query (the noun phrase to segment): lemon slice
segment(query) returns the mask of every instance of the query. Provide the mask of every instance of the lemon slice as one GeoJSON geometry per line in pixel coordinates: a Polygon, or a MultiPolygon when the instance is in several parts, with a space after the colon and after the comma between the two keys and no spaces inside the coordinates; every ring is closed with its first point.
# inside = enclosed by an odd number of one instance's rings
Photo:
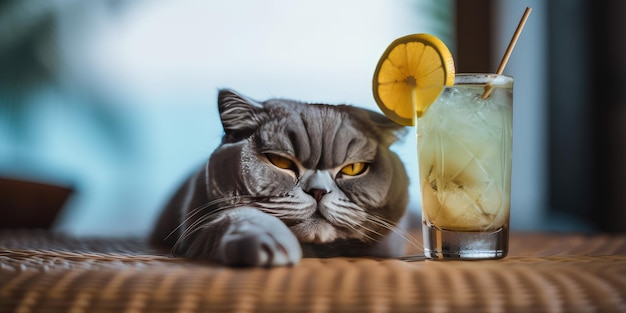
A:
{"type": "Polygon", "coordinates": [[[385,115],[397,123],[406,126],[414,125],[414,116],[420,117],[439,95],[444,87],[453,85],[455,76],[454,61],[448,47],[438,38],[428,34],[413,34],[396,39],[390,44],[381,57],[376,67],[373,79],[373,94],[378,105],[385,115]]]}

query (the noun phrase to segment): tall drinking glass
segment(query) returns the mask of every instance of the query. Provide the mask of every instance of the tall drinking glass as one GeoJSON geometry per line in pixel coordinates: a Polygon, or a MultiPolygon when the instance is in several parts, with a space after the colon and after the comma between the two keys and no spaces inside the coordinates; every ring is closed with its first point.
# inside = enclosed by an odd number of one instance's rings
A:
{"type": "Polygon", "coordinates": [[[456,74],[454,86],[445,87],[438,98],[417,121],[417,134],[420,180],[422,199],[423,232],[425,256],[432,259],[491,259],[505,257],[508,251],[512,137],[512,105],[513,77],[493,74],[456,74]],[[493,87],[488,97],[482,98],[487,84],[493,87]]]}

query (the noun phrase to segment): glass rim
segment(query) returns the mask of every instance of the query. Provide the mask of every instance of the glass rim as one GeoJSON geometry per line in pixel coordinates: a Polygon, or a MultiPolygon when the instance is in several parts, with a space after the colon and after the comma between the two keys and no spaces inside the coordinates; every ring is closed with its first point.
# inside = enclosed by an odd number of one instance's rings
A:
{"type": "Polygon", "coordinates": [[[456,73],[454,81],[454,86],[461,85],[481,85],[490,84],[499,87],[512,87],[514,79],[512,76],[505,75],[492,73],[456,73]]]}

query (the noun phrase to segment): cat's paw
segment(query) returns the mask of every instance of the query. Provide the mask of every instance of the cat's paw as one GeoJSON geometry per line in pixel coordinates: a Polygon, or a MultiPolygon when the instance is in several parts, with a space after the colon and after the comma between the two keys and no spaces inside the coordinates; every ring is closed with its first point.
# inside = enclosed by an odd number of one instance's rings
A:
{"type": "Polygon", "coordinates": [[[222,238],[218,247],[218,258],[222,264],[237,266],[280,266],[296,264],[302,257],[302,250],[297,239],[284,223],[275,217],[261,212],[253,208],[237,208],[230,215],[231,222],[222,238]]]}

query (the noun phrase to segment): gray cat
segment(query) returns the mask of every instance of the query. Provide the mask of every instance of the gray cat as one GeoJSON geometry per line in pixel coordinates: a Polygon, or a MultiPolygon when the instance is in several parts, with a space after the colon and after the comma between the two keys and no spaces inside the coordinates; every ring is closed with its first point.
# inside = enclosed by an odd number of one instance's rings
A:
{"type": "Polygon", "coordinates": [[[275,266],[295,264],[303,257],[361,256],[394,257],[403,253],[405,237],[397,225],[406,210],[408,199],[408,179],[402,161],[388,148],[403,132],[403,128],[379,113],[344,105],[307,104],[290,100],[274,99],[258,102],[229,90],[220,90],[218,97],[218,106],[225,134],[220,145],[205,164],[183,184],[170,201],[158,221],[152,236],[153,242],[168,245],[175,255],[212,261],[234,266],[275,266]]]}

